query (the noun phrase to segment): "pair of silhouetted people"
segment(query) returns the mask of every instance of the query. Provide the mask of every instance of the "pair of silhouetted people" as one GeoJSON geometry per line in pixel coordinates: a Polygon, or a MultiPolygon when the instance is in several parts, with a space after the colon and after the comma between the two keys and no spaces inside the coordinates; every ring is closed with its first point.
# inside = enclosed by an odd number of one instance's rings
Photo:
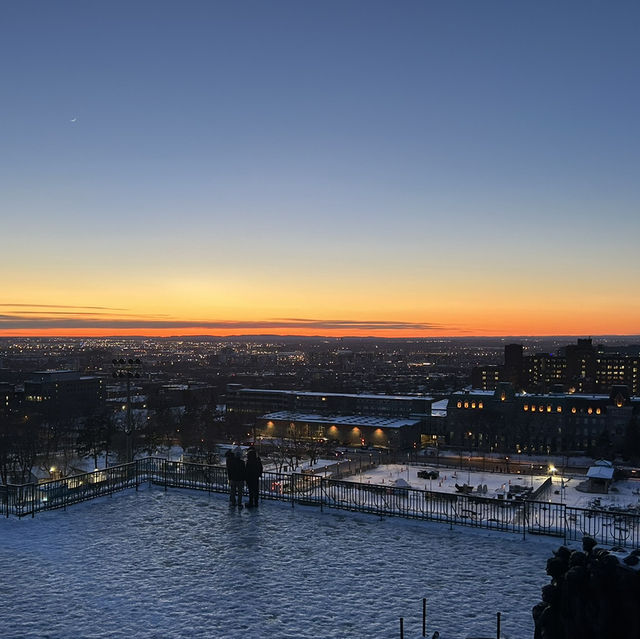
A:
{"type": "Polygon", "coordinates": [[[242,450],[237,448],[235,454],[230,449],[226,454],[226,465],[228,478],[230,486],[230,502],[231,506],[235,506],[242,507],[242,498],[244,490],[244,483],[246,482],[249,494],[248,507],[258,506],[259,488],[259,479],[262,475],[263,469],[262,463],[254,448],[250,448],[247,454],[247,459],[246,464],[242,458],[242,450]]]}

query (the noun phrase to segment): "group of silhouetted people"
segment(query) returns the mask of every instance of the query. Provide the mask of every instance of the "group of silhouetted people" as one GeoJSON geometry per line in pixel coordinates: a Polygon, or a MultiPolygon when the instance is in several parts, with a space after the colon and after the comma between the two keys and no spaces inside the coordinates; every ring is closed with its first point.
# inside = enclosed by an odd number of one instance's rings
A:
{"type": "Polygon", "coordinates": [[[263,468],[261,460],[254,448],[250,448],[247,453],[247,458],[246,463],[242,457],[242,449],[238,447],[233,451],[229,450],[226,454],[226,465],[228,478],[230,486],[230,505],[235,506],[242,507],[242,500],[244,492],[244,486],[246,482],[249,496],[248,507],[257,507],[259,494],[259,478],[262,476],[263,468]]]}

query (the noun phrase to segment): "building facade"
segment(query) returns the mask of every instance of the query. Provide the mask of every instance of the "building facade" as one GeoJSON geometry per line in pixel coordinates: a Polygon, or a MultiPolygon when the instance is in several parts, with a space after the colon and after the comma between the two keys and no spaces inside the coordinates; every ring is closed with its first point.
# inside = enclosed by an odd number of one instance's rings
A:
{"type": "Polygon", "coordinates": [[[418,396],[327,393],[305,391],[271,390],[245,388],[234,385],[227,389],[227,412],[255,425],[258,435],[269,437],[285,437],[295,432],[297,436],[324,439],[331,442],[346,445],[361,445],[395,449],[418,446],[421,434],[427,431],[431,416],[432,397],[418,396]]]}
{"type": "Polygon", "coordinates": [[[602,346],[594,346],[591,339],[579,339],[576,344],[567,345],[557,353],[539,353],[522,357],[522,346],[517,344],[505,345],[505,365],[494,365],[482,367],[475,367],[472,371],[472,387],[482,390],[495,390],[501,382],[509,382],[515,389],[530,392],[547,393],[558,387],[564,392],[592,394],[608,394],[613,386],[626,385],[632,395],[640,395],[640,356],[629,349],[620,349],[628,352],[609,352],[602,346]]]}
{"type": "Polygon", "coordinates": [[[503,382],[494,391],[472,390],[453,393],[449,400],[446,423],[445,442],[453,446],[489,452],[542,454],[574,452],[586,453],[603,446],[622,447],[629,429],[640,414],[640,398],[631,397],[624,386],[613,387],[609,394],[548,393],[515,393],[512,386],[503,382]]]}
{"type": "Polygon", "coordinates": [[[31,378],[24,383],[24,404],[25,412],[38,413],[46,417],[75,417],[89,415],[97,409],[104,399],[103,386],[103,379],[93,376],[85,376],[76,371],[68,370],[47,370],[34,372],[31,378]]]}

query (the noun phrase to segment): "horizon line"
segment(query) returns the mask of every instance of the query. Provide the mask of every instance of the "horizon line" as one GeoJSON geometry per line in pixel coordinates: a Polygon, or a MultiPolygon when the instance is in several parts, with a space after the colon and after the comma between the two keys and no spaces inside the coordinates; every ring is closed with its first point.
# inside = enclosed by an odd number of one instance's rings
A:
{"type": "Polygon", "coordinates": [[[282,338],[305,339],[335,339],[407,340],[474,339],[526,339],[549,338],[584,338],[588,339],[607,338],[640,338],[640,333],[597,333],[586,335],[582,333],[514,334],[492,335],[483,334],[463,335],[400,335],[396,336],[382,335],[357,335],[345,334],[341,335],[264,333],[244,333],[223,335],[204,333],[196,334],[177,334],[165,335],[143,334],[114,334],[96,335],[78,334],[70,335],[60,334],[0,335],[0,339],[120,339],[124,338],[137,339],[189,339],[198,338],[221,339],[248,338],[282,338]]]}

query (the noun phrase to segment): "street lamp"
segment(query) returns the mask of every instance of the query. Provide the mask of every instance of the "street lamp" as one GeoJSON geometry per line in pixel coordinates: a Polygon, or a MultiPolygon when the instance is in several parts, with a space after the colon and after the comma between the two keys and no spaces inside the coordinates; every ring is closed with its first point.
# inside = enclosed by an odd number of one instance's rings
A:
{"type": "Polygon", "coordinates": [[[140,378],[141,374],[142,366],[140,359],[121,359],[112,359],[112,374],[113,378],[122,379],[126,379],[126,390],[127,394],[126,409],[127,410],[125,431],[126,437],[126,461],[131,462],[133,457],[132,444],[132,438],[133,426],[131,406],[131,380],[140,378]]]}

